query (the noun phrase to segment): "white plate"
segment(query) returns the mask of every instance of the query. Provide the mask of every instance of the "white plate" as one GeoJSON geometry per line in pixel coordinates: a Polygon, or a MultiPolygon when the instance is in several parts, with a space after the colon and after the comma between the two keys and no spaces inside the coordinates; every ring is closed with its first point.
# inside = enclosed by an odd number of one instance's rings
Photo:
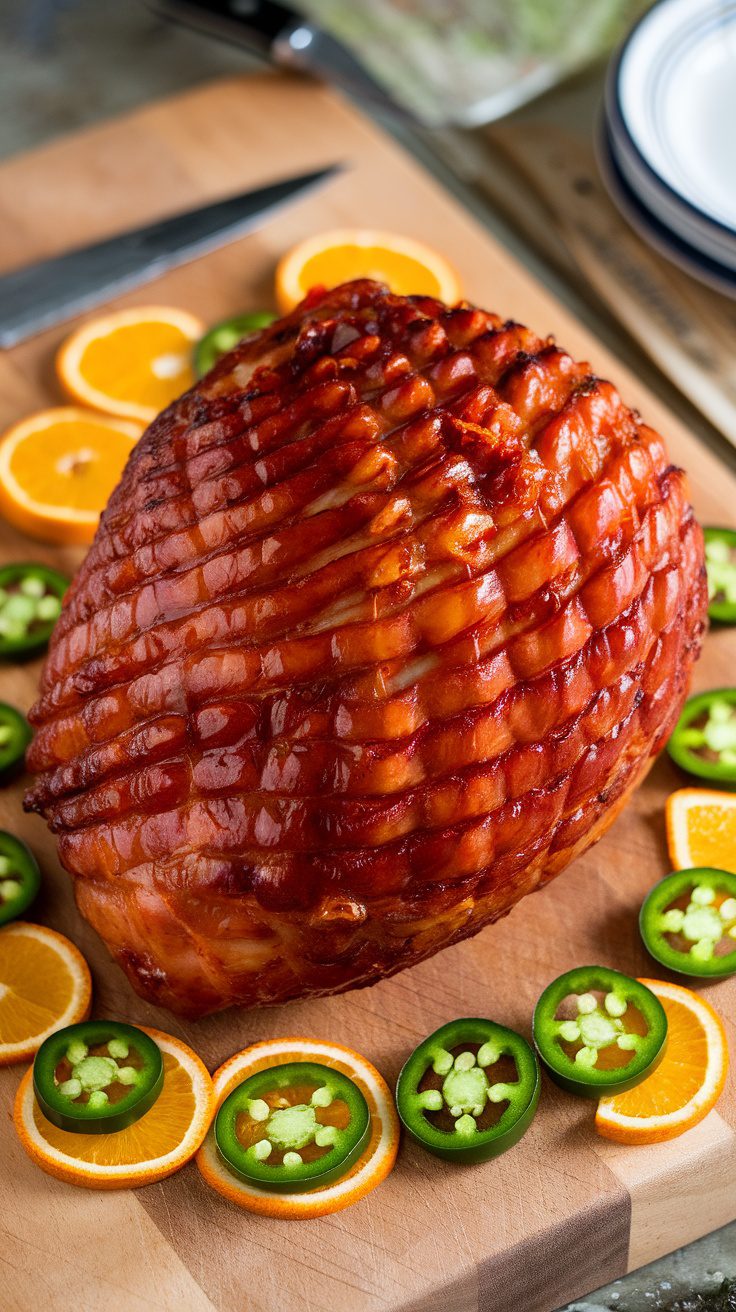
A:
{"type": "Polygon", "coordinates": [[[651,172],[647,185],[669,189],[669,204],[689,206],[690,218],[720,229],[721,237],[736,238],[736,0],[660,0],[635,27],[617,61],[614,92],[616,104],[607,108],[615,140],[622,138],[616,118],[616,109],[640,165],[651,172]]]}

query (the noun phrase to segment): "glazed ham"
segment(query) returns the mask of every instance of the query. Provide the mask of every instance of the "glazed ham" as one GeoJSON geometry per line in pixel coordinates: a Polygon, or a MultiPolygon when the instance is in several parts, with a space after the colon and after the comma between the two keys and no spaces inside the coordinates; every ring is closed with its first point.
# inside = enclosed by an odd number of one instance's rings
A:
{"type": "Polygon", "coordinates": [[[80,907],[142,995],[177,1012],[196,1015],[231,1005],[272,1003],[372,983],[480,930],[555,875],[605,831],[669,734],[685,695],[703,631],[706,599],[701,532],[693,517],[682,472],[670,465],[662,439],[625,406],[613,386],[528,329],[465,304],[451,310],[431,298],[401,298],[366,280],[312,295],[288,317],[250,337],[153,423],[135,448],[63,609],[44,669],[29,764],[38,777],[26,800],[53,828],[80,907]]]}

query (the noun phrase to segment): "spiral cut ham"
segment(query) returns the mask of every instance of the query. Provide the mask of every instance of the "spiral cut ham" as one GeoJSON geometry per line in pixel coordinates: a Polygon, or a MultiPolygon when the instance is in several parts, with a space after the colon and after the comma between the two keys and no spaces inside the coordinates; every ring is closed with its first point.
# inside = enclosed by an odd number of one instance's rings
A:
{"type": "Polygon", "coordinates": [[[81,908],[142,995],[177,1012],[197,1015],[229,1006],[272,1003],[372,983],[479,930],[547,881],[602,835],[666,739],[682,704],[702,637],[706,604],[702,537],[688,501],[684,474],[670,464],[662,439],[625,406],[614,387],[526,328],[465,304],[452,309],[430,298],[398,298],[376,283],[363,281],[312,294],[291,315],[245,341],[151,425],[135,448],[56,627],[31,720],[36,730],[28,761],[37,777],[26,804],[48,818],[81,908]]]}

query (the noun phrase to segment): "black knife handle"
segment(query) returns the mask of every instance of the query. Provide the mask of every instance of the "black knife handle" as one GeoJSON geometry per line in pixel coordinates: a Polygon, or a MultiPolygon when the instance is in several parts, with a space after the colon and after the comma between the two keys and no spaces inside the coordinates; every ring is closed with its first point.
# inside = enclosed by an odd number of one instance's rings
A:
{"type": "Polygon", "coordinates": [[[149,0],[149,5],[158,13],[216,35],[239,41],[256,48],[264,55],[269,55],[274,42],[287,30],[306,21],[295,11],[275,0],[149,0]]]}
{"type": "Polygon", "coordinates": [[[362,64],[359,57],[332,35],[278,0],[147,0],[148,5],[161,15],[196,29],[255,50],[275,64],[312,75],[338,86],[360,102],[402,119],[407,117],[388,91],[362,64]]]}

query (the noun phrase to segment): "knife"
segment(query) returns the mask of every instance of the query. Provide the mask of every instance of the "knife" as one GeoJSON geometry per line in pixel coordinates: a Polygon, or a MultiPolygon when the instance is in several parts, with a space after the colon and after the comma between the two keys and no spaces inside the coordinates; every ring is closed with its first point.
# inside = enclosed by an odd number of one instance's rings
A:
{"type": "Polygon", "coordinates": [[[274,209],[337,174],[341,166],[335,165],[295,176],[179,214],[50,259],[0,275],[0,347],[9,348],[29,336],[243,235],[274,209]]]}
{"type": "Polygon", "coordinates": [[[396,117],[406,119],[408,115],[355,57],[343,43],[293,9],[274,0],[148,0],[149,6],[160,15],[205,32],[241,44],[283,67],[312,74],[335,85],[355,98],[396,117]]]}

